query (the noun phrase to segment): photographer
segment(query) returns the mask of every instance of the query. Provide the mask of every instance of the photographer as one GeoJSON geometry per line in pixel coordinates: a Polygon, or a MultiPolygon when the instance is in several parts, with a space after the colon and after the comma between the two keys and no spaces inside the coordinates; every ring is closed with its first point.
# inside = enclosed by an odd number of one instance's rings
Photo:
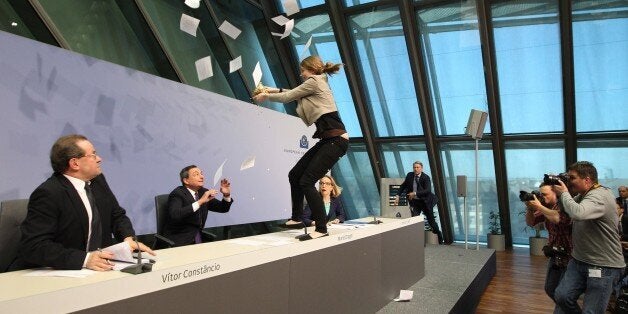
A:
{"type": "Polygon", "coordinates": [[[549,259],[545,285],[545,291],[550,298],[554,300],[554,292],[565,272],[572,248],[571,232],[572,232],[571,220],[561,208],[558,202],[557,196],[550,185],[542,183],[539,189],[541,200],[537,199],[535,194],[531,193],[533,199],[525,202],[527,208],[526,215],[526,222],[528,226],[534,226],[540,223],[544,222],[549,235],[548,239],[548,243],[543,249],[544,253],[549,259]]]}
{"type": "Polygon", "coordinates": [[[575,197],[571,196],[564,182],[560,180],[552,188],[557,194],[564,210],[572,218],[573,230],[573,245],[572,258],[569,262],[563,278],[555,291],[556,313],[604,313],[606,309],[613,287],[614,282],[618,279],[625,265],[622,253],[618,228],[618,219],[613,193],[607,188],[601,186],[598,182],[597,171],[591,162],[582,161],[572,164],[568,169],[570,188],[573,192],[578,193],[575,197]],[[582,310],[577,301],[582,293],[585,293],[582,310]]]}

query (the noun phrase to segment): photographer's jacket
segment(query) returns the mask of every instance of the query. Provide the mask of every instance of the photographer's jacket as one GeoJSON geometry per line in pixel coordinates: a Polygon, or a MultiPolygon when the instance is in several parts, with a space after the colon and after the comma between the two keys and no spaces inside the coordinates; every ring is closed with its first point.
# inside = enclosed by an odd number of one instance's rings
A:
{"type": "Polygon", "coordinates": [[[584,195],[578,195],[573,198],[566,191],[559,196],[566,213],[572,218],[573,226],[573,231],[572,235],[573,247],[572,255],[576,260],[597,266],[616,268],[625,268],[618,229],[618,218],[615,207],[615,198],[608,188],[601,186],[590,190],[584,195]]]}

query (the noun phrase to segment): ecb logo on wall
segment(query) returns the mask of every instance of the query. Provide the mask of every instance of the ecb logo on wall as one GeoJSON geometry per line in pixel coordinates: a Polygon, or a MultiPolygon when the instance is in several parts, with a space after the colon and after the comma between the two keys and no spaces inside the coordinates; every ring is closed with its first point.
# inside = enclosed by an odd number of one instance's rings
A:
{"type": "Polygon", "coordinates": [[[301,138],[300,143],[300,148],[304,148],[307,149],[309,145],[307,138],[304,134],[301,138]]]}

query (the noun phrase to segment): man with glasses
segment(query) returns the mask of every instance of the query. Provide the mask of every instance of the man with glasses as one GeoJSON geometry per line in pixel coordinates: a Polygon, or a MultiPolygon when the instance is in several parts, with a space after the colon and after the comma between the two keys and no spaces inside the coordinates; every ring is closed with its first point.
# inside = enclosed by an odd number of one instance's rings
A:
{"type": "Polygon", "coordinates": [[[606,309],[615,282],[621,274],[625,266],[618,230],[618,217],[613,193],[608,188],[601,186],[598,182],[597,171],[591,162],[581,161],[573,164],[568,169],[571,191],[578,194],[573,198],[564,182],[559,181],[559,185],[553,185],[553,189],[557,193],[565,211],[572,220],[572,239],[573,243],[572,258],[568,263],[566,272],[555,291],[555,298],[556,304],[555,313],[604,313],[606,309]],[[583,310],[578,303],[578,298],[584,293],[583,310]]]}
{"type": "Polygon", "coordinates": [[[395,199],[395,206],[399,201],[399,196],[405,193],[411,208],[411,212],[412,216],[418,216],[423,212],[427,219],[433,233],[437,235],[439,243],[443,244],[443,237],[438,225],[435,220],[433,209],[437,202],[437,197],[431,190],[431,180],[429,176],[423,172],[423,164],[419,161],[415,161],[413,164],[413,172],[409,172],[398,190],[398,194],[395,199]]]}
{"type": "Polygon", "coordinates": [[[99,249],[114,244],[112,234],[117,242],[126,241],[132,249],[138,249],[155,255],[147,246],[134,240],[135,233],[130,220],[110,189],[101,171],[102,160],[86,137],[81,135],[70,135],[59,138],[54,144],[50,153],[50,160],[54,173],[31,194],[28,204],[27,216],[21,226],[22,236],[17,259],[12,265],[11,270],[44,266],[57,269],[74,270],[85,268],[100,271],[112,270],[113,266],[113,254],[99,249]]]}

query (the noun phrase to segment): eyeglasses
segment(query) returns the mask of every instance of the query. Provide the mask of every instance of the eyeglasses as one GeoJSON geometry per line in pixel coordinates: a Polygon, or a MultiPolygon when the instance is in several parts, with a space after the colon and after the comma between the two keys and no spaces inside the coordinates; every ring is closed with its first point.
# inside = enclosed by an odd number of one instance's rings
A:
{"type": "Polygon", "coordinates": [[[325,182],[321,181],[320,180],[319,185],[323,186],[324,185],[328,186],[332,186],[334,185],[330,182],[325,182]]]}

